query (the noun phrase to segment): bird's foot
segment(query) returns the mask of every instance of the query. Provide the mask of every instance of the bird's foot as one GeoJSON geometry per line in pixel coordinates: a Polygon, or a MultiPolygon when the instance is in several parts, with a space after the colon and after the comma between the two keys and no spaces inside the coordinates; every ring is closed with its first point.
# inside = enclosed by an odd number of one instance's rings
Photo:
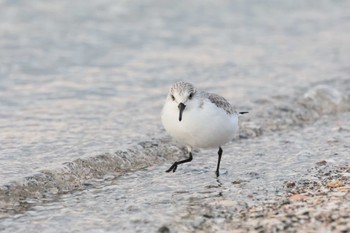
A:
{"type": "Polygon", "coordinates": [[[176,161],[167,171],[166,169],[166,172],[170,172],[171,171],[175,172],[177,168],[177,164],[178,165],[176,161]]]}

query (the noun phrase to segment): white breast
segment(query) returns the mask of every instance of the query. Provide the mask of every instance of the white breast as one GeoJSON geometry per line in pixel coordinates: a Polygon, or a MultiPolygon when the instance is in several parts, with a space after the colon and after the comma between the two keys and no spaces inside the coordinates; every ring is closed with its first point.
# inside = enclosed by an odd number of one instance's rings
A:
{"type": "Polygon", "coordinates": [[[183,117],[181,123],[179,120],[179,111],[174,103],[168,102],[164,105],[161,116],[163,125],[167,132],[177,141],[185,145],[197,148],[208,148],[219,147],[233,139],[236,135],[238,131],[238,115],[236,114],[228,115],[225,111],[209,101],[204,101],[200,108],[199,105],[191,105],[187,106],[183,113],[183,117]]]}

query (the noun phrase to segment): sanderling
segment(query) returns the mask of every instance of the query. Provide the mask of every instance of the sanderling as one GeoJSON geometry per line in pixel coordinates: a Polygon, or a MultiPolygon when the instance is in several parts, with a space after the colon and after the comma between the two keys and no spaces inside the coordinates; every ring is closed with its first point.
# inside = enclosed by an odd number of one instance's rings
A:
{"type": "Polygon", "coordinates": [[[238,116],[248,112],[236,112],[227,100],[221,96],[196,89],[192,84],[184,82],[176,82],[170,89],[164,106],[162,110],[161,119],[165,129],[175,140],[184,145],[186,145],[189,153],[189,158],[176,162],[165,172],[176,171],[178,165],[192,161],[192,148],[219,148],[218,153],[218,159],[216,175],[219,176],[220,163],[223,151],[222,146],[233,139],[237,133],[239,128],[238,121],[238,116]]]}

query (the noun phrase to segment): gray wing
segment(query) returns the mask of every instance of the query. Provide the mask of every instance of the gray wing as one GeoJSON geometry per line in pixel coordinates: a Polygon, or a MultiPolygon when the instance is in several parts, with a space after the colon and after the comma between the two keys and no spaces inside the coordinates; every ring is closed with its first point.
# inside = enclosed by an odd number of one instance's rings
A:
{"type": "Polygon", "coordinates": [[[229,114],[233,114],[235,112],[233,108],[229,102],[223,97],[219,95],[212,93],[208,93],[208,99],[218,107],[223,109],[224,110],[229,114]]]}

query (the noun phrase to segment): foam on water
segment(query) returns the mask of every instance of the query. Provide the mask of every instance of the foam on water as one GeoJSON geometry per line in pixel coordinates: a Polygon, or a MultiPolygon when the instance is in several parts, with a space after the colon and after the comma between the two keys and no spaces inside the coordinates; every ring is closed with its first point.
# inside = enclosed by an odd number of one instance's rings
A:
{"type": "Polygon", "coordinates": [[[164,141],[143,142],[132,148],[122,151],[118,151],[112,154],[108,153],[84,159],[79,159],[66,163],[61,167],[49,170],[44,170],[37,174],[29,176],[22,180],[4,185],[0,187],[0,212],[11,212],[22,211],[28,199],[37,200],[54,196],[60,195],[65,193],[84,189],[90,180],[97,179],[109,175],[118,175],[148,167],[148,166],[155,165],[167,159],[177,159],[184,154],[183,150],[164,141]]]}

